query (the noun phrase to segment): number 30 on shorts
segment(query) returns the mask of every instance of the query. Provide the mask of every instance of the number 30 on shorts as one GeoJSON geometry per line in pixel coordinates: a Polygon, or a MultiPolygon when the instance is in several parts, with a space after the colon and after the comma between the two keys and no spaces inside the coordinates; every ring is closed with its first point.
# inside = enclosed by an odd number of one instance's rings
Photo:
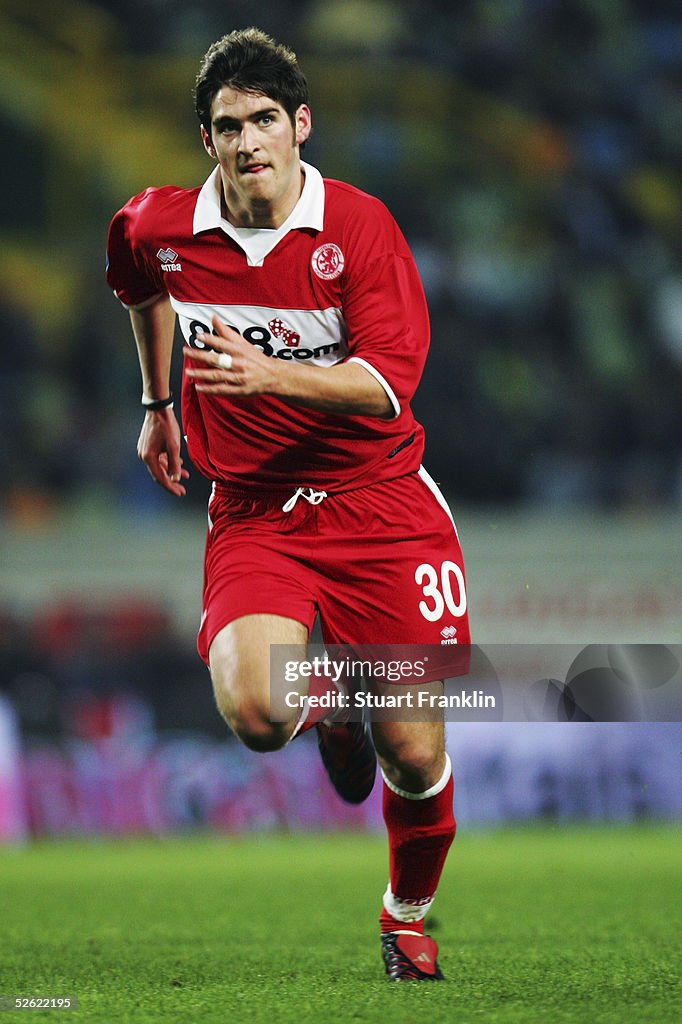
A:
{"type": "Polygon", "coordinates": [[[423,563],[415,570],[415,581],[422,589],[425,600],[419,601],[419,610],[427,621],[434,622],[440,619],[447,608],[451,615],[459,617],[466,613],[467,603],[464,575],[460,567],[454,562],[447,560],[442,563],[439,573],[430,563],[423,563]]]}

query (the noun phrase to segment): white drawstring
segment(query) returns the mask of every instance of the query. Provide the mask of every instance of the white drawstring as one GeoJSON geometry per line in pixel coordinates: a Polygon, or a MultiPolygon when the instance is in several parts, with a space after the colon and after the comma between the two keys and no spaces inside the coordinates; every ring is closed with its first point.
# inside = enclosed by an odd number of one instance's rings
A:
{"type": "Polygon", "coordinates": [[[308,502],[313,505],[321,503],[327,496],[327,492],[323,491],[318,491],[310,487],[298,487],[295,492],[286,502],[282,507],[282,511],[287,512],[292,511],[300,497],[304,498],[308,502]]]}

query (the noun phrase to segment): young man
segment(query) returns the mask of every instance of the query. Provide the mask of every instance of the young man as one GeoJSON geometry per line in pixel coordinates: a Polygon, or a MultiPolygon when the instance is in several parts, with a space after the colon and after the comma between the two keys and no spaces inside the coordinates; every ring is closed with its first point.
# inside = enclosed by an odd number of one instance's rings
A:
{"type": "MultiPolygon", "coordinates": [[[[412,644],[469,643],[463,564],[454,524],[439,490],[421,467],[423,432],[408,406],[426,360],[429,330],[424,296],[412,256],[394,220],[379,201],[339,181],[324,180],[299,154],[312,129],[307,86],[293,53],[254,28],[229,34],[210,47],[198,73],[195,96],[204,147],[217,166],[201,189],[150,188],[127,203],[111,222],[107,279],[130,314],[141,366],[145,415],[137,451],[154,479],[174,496],[185,494],[180,434],[169,391],[170,356],[176,315],[186,339],[181,417],[192,462],[215,483],[210,501],[199,652],[209,667],[218,708],[238,737],[254,751],[276,750],[305,728],[316,724],[322,758],[341,797],[361,802],[373,788],[376,762],[372,743],[363,724],[327,725],[308,709],[283,723],[270,720],[270,645],[305,644],[318,614],[325,644],[412,644]]],[[[436,947],[422,929],[454,832],[451,771],[442,721],[374,722],[371,730],[383,777],[383,806],[389,844],[390,876],[380,915],[382,953],[391,980],[440,980],[436,947]]]]}

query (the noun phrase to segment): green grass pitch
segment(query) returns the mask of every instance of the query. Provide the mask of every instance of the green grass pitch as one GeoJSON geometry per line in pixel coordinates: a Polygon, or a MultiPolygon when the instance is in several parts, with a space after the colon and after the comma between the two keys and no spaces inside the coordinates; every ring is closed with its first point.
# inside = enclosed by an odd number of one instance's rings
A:
{"type": "Polygon", "coordinates": [[[431,930],[441,946],[440,962],[447,979],[443,984],[388,984],[383,977],[376,936],[379,901],[387,879],[383,837],[363,834],[224,837],[108,842],[48,842],[0,852],[0,994],[78,996],[79,1011],[24,1011],[10,1018],[18,1021],[173,1022],[417,1024],[488,1022],[495,1024],[619,1024],[680,1021],[681,856],[678,829],[654,825],[605,829],[580,827],[518,829],[460,835],[453,846],[434,911],[431,930]]]}

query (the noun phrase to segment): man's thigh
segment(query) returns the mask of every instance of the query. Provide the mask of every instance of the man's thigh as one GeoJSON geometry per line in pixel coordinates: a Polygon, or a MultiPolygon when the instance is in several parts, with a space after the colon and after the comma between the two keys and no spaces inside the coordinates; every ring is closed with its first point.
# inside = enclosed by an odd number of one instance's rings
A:
{"type": "Polygon", "coordinates": [[[306,625],[293,619],[273,614],[247,614],[231,621],[216,634],[209,648],[208,661],[217,701],[223,713],[229,715],[230,710],[243,706],[247,701],[265,711],[270,709],[271,677],[271,644],[306,645],[308,641],[308,629],[306,625]]]}

